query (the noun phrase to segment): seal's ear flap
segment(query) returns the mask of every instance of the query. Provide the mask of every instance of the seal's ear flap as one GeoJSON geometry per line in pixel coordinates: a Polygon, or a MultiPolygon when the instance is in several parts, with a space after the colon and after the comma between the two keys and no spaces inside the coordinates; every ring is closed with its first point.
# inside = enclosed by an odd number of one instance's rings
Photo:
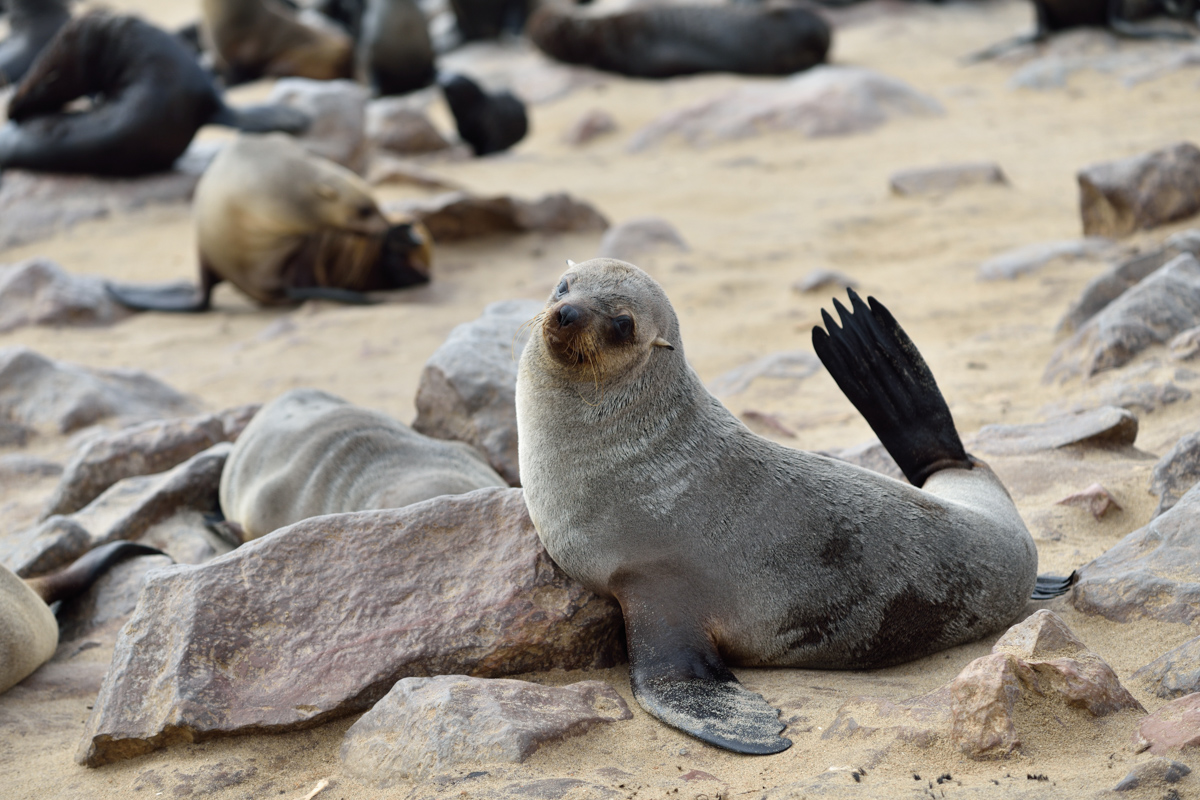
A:
{"type": "Polygon", "coordinates": [[[568,268],[573,268],[576,266],[576,262],[570,259],[566,259],[566,263],[568,268]]]}
{"type": "Polygon", "coordinates": [[[665,347],[669,350],[674,351],[674,346],[669,342],[665,339],[660,336],[655,339],[652,343],[653,346],[660,347],[665,347]]]}

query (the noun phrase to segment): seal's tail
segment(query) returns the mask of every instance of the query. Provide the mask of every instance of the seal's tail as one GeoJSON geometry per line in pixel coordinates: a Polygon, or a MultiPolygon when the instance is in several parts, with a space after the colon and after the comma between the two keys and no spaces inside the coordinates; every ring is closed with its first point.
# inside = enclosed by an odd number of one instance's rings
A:
{"type": "Polygon", "coordinates": [[[840,329],[826,311],[821,312],[826,328],[814,327],[813,344],[817,354],[839,387],[866,420],[912,484],[919,487],[933,473],[946,468],[971,468],[972,464],[963,447],[949,410],[929,368],[913,343],[886,308],[873,298],[868,298],[869,308],[853,290],[848,290],[853,313],[835,299],[834,304],[841,321],[840,329]]]}

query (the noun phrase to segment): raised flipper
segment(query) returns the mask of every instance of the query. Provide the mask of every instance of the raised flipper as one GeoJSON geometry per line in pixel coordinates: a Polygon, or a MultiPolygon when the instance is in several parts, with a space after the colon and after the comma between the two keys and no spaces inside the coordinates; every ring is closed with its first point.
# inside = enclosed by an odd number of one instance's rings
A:
{"type": "Polygon", "coordinates": [[[211,124],[222,125],[250,133],[258,133],[281,132],[293,135],[303,134],[312,125],[312,118],[300,109],[280,104],[266,104],[239,108],[235,108],[222,104],[221,108],[207,121],[211,124]]]}
{"type": "Polygon", "coordinates": [[[779,711],[768,704],[762,696],[747,690],[725,666],[710,638],[683,615],[670,623],[661,612],[660,604],[634,604],[622,601],[629,650],[631,684],[635,698],[646,711],[665,723],[712,745],[743,754],[764,755],[781,752],[791,746],[791,741],[779,735],[785,726],[779,720],[779,711]]]}
{"type": "Polygon", "coordinates": [[[1064,594],[1071,589],[1078,580],[1078,571],[1073,571],[1070,575],[1065,577],[1049,575],[1039,575],[1036,580],[1035,588],[1029,599],[1036,600],[1047,600],[1064,594]]]}
{"type": "Polygon", "coordinates": [[[815,351],[839,387],[865,419],[911,483],[919,488],[932,473],[948,468],[972,469],[973,465],[963,447],[949,410],[929,368],[911,340],[884,306],[873,298],[869,298],[869,308],[853,290],[848,290],[853,313],[834,300],[842,325],[839,329],[828,313],[821,311],[827,331],[815,326],[812,336],[815,351]]]}
{"type": "Polygon", "coordinates": [[[287,298],[294,301],[319,300],[327,300],[352,305],[373,305],[379,302],[364,293],[352,290],[330,287],[286,287],[284,291],[287,298]]]}
{"type": "Polygon", "coordinates": [[[105,284],[108,294],[119,303],[134,310],[191,313],[207,311],[210,307],[210,296],[190,282],[182,281],[168,284],[150,285],[141,285],[117,284],[109,282],[105,284]]]}

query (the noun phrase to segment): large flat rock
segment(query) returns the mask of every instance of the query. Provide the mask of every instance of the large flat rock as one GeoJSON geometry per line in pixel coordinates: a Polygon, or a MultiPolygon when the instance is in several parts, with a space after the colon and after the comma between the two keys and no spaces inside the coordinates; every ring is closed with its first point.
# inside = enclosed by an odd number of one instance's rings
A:
{"type": "Polygon", "coordinates": [[[967,448],[995,455],[1019,455],[1049,451],[1069,447],[1116,448],[1133,446],[1138,430],[1138,420],[1132,413],[1123,408],[1105,406],[1077,413],[1058,416],[1041,423],[1007,425],[1003,424],[986,425],[965,441],[967,448]]]}
{"type": "Polygon", "coordinates": [[[1077,175],[1080,192],[1080,204],[1084,233],[1090,236],[1126,236],[1138,230],[1152,228],[1196,214],[1200,209],[1200,148],[1185,141],[1162,149],[1130,158],[1093,165],[1081,170],[1077,175]]]}
{"type": "Polygon", "coordinates": [[[593,595],[558,570],[541,546],[518,489],[486,489],[459,496],[447,496],[399,509],[313,518],[275,532],[201,566],[173,566],[149,575],[135,614],[117,641],[112,664],[78,750],[77,761],[94,767],[173,744],[239,733],[290,731],[370,708],[402,677],[448,674],[494,677],[553,668],[574,669],[611,665],[623,658],[622,618],[615,602],[593,595]]]}

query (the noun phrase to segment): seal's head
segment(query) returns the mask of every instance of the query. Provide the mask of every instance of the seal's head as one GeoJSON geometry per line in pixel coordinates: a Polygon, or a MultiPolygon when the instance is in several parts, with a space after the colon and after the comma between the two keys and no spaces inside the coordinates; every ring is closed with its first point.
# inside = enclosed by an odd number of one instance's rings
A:
{"type": "Polygon", "coordinates": [[[675,351],[680,344],[677,318],[662,288],[647,274],[633,265],[613,259],[595,259],[572,265],[556,285],[541,316],[541,333],[550,368],[566,379],[587,382],[608,381],[639,372],[657,352],[675,351]]]}

